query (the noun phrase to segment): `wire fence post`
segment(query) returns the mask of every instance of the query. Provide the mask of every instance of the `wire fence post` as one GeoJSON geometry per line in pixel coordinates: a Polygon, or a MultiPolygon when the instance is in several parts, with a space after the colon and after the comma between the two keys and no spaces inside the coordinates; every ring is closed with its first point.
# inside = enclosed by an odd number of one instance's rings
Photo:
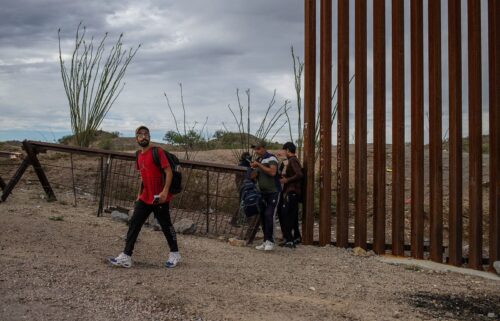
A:
{"type": "Polygon", "coordinates": [[[71,168],[72,181],[72,185],[74,197],[74,205],[76,208],[77,204],[76,188],[75,185],[74,168],[73,158],[73,154],[71,152],[70,156],[71,168]]]}
{"type": "Polygon", "coordinates": [[[209,187],[210,181],[210,173],[207,169],[206,174],[206,233],[209,234],[209,224],[210,206],[210,191],[209,187]]]}
{"type": "Polygon", "coordinates": [[[103,212],[104,202],[106,187],[107,180],[110,162],[111,162],[111,155],[109,155],[105,164],[104,165],[104,171],[101,176],[101,189],[100,193],[99,206],[97,214],[98,218],[102,213],[103,212]]]}

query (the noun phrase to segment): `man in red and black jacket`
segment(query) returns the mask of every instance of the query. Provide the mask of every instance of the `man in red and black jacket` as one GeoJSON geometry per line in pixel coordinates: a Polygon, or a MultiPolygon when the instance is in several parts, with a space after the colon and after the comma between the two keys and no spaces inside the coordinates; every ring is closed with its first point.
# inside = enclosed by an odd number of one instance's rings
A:
{"type": "Polygon", "coordinates": [[[300,234],[298,218],[299,203],[301,199],[302,183],[303,174],[300,162],[296,156],[296,146],[291,142],[286,142],[282,148],[286,154],[288,163],[280,181],[283,185],[283,189],[278,207],[278,215],[282,230],[284,242],[279,245],[291,248],[295,248],[296,244],[301,243],[301,234],[300,234]]]}
{"type": "Polygon", "coordinates": [[[140,171],[142,184],[135,204],[134,212],[130,220],[126,240],[125,249],[118,257],[108,259],[112,265],[128,268],[132,266],[131,256],[140,231],[152,211],[156,219],[160,225],[169,245],[170,251],[169,257],[165,264],[166,268],[173,268],[179,263],[181,258],[178,249],[176,234],[171,221],[169,209],[169,203],[173,197],[169,190],[173,174],[169,163],[165,153],[161,152],[157,153],[159,157],[161,167],[155,164],[153,156],[153,148],[150,144],[150,133],[148,127],[141,126],[135,131],[137,143],[141,146],[141,150],[137,154],[136,169],[140,171]]]}

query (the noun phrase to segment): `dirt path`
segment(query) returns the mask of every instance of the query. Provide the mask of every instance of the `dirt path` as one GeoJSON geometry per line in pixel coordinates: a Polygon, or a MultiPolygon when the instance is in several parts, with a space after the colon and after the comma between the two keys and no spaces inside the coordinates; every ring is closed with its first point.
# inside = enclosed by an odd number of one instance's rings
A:
{"type": "Polygon", "coordinates": [[[5,203],[0,204],[0,320],[143,320],[439,320],[495,320],[486,316],[490,311],[500,315],[500,283],[451,273],[441,274],[384,264],[373,257],[366,258],[353,256],[348,250],[301,246],[295,250],[279,249],[272,253],[262,253],[249,248],[233,247],[222,241],[192,236],[179,236],[184,262],[177,268],[169,271],[161,266],[167,255],[166,244],[161,233],[144,228],[137,245],[132,269],[113,269],[105,263],[104,257],[120,253],[123,242],[121,238],[127,227],[108,218],[95,218],[95,205],[80,200],[77,208],[59,202],[48,203],[40,198],[42,192],[38,185],[16,187],[15,194],[5,203]],[[48,218],[64,217],[60,222],[48,218]],[[453,302],[470,302],[469,306],[453,302]],[[439,298],[452,298],[441,302],[439,298]]]}

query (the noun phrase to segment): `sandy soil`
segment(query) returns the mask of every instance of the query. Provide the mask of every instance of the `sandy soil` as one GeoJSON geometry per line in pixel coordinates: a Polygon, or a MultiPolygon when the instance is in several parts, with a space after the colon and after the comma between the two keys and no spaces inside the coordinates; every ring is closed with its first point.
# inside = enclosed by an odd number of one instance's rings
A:
{"type": "Polygon", "coordinates": [[[80,198],[76,208],[63,201],[48,203],[40,197],[44,193],[39,186],[20,184],[6,203],[0,203],[0,320],[110,320],[114,319],[137,320],[422,320],[495,320],[486,316],[490,311],[500,315],[500,283],[451,273],[442,274],[380,263],[375,257],[356,257],[350,251],[331,247],[322,248],[301,246],[294,250],[280,248],[271,253],[259,252],[250,247],[233,247],[222,241],[193,236],[178,236],[183,257],[182,265],[173,270],[168,270],[161,265],[167,256],[166,243],[161,233],[148,228],[143,231],[137,244],[133,269],[116,269],[106,264],[105,257],[121,252],[126,225],[105,218],[95,218],[95,204],[80,198]]]}

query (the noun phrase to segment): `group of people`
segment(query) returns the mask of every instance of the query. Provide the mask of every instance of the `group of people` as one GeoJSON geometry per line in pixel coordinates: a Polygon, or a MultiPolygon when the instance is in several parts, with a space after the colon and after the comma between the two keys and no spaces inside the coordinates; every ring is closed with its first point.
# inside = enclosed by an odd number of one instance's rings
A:
{"type": "MultiPolygon", "coordinates": [[[[296,156],[296,147],[291,141],[282,146],[288,160],[286,168],[280,167],[278,158],[266,150],[266,146],[263,141],[251,146],[258,158],[247,165],[252,168],[251,177],[255,182],[262,197],[260,213],[264,239],[263,244],[256,246],[258,250],[273,250],[275,243],[274,232],[275,214],[278,212],[283,238],[282,246],[292,248],[301,242],[298,220],[298,208],[301,195],[302,170],[299,161],[296,156]]],[[[126,236],[124,250],[116,257],[111,257],[107,260],[113,265],[126,268],[133,266],[131,257],[139,234],[149,215],[153,213],[164,234],[170,249],[169,257],[165,263],[166,268],[175,268],[181,260],[177,242],[176,233],[170,218],[169,204],[173,196],[170,192],[173,174],[172,169],[164,153],[154,153],[154,147],[150,143],[150,130],[145,126],[140,126],[135,130],[136,141],[142,149],[137,153],[136,168],[141,174],[141,183],[126,236]],[[159,160],[154,158],[159,156],[159,160]]]]}
{"type": "Polygon", "coordinates": [[[302,180],[303,176],[301,165],[296,155],[296,145],[292,142],[288,142],[283,145],[282,149],[286,156],[287,162],[286,168],[279,160],[276,156],[267,151],[265,142],[260,142],[251,146],[257,156],[256,160],[250,163],[250,167],[252,168],[251,177],[256,183],[259,191],[262,197],[262,204],[259,212],[264,238],[263,243],[255,248],[258,250],[271,251],[275,246],[274,226],[276,213],[278,214],[283,240],[279,245],[284,247],[295,248],[297,244],[301,243],[301,236],[299,228],[298,217],[299,204],[301,199],[302,180]]]}

